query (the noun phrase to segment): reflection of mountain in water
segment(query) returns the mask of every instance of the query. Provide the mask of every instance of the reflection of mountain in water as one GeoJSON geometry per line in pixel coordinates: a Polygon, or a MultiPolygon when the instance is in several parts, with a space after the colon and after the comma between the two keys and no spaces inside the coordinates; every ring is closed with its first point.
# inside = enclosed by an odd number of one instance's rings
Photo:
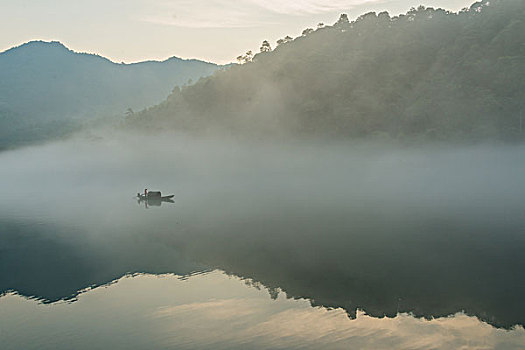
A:
{"type": "Polygon", "coordinates": [[[0,220],[0,294],[13,289],[23,295],[41,299],[45,302],[52,302],[64,299],[68,300],[73,298],[83,289],[108,283],[128,273],[140,272],[161,273],[176,273],[184,275],[203,268],[185,261],[174,249],[158,243],[153,237],[139,237],[131,233],[126,236],[112,236],[110,231],[104,239],[86,237],[87,233],[80,230],[48,224],[32,223],[8,222],[0,220]]]}
{"type": "Polygon", "coordinates": [[[394,316],[398,312],[410,312],[419,317],[443,317],[463,310],[496,326],[507,327],[525,323],[524,309],[525,282],[522,277],[525,264],[522,254],[525,245],[522,222],[509,220],[504,222],[491,218],[480,218],[475,225],[468,219],[423,215],[416,208],[409,217],[400,214],[395,221],[375,211],[336,212],[302,215],[287,209],[287,218],[277,210],[265,213],[264,220],[217,224],[214,230],[189,229],[187,234],[175,236],[164,226],[147,234],[131,233],[127,236],[108,236],[91,240],[79,239],[83,232],[68,232],[67,239],[50,238],[68,229],[49,225],[3,224],[0,284],[0,292],[13,289],[21,294],[51,301],[72,297],[88,286],[104,284],[130,272],[166,273],[171,272],[183,275],[205,268],[188,262],[184,257],[190,257],[210,268],[218,268],[233,274],[259,281],[270,289],[281,288],[289,297],[310,299],[313,305],[344,308],[351,316],[358,308],[375,317],[394,316]]]}
{"type": "Polygon", "coordinates": [[[424,210],[401,208],[394,218],[370,208],[364,211],[321,213],[284,211],[295,219],[290,221],[276,211],[256,224],[236,223],[193,238],[185,243],[186,253],[211,267],[222,269],[230,273],[259,281],[270,289],[281,288],[289,297],[310,299],[313,305],[344,308],[352,316],[358,308],[375,317],[395,316],[397,312],[410,312],[419,317],[442,317],[463,311],[499,327],[510,327],[516,324],[525,324],[525,281],[522,276],[525,266],[525,259],[522,254],[525,248],[524,218],[514,216],[509,212],[507,217],[479,217],[475,221],[467,212],[445,217],[436,212],[424,214],[424,210]]]}

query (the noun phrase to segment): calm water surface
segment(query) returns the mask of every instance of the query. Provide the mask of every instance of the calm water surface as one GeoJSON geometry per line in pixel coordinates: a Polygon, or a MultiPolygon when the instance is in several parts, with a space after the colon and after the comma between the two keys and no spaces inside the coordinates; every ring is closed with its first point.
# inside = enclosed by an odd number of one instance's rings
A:
{"type": "Polygon", "coordinates": [[[114,349],[351,348],[521,348],[525,347],[525,254],[525,146],[422,147],[400,148],[361,145],[256,145],[168,137],[156,140],[121,138],[111,140],[74,140],[0,154],[3,199],[0,203],[0,326],[0,337],[6,349],[114,349]],[[145,188],[175,195],[175,203],[146,206],[132,197],[145,188]]]}

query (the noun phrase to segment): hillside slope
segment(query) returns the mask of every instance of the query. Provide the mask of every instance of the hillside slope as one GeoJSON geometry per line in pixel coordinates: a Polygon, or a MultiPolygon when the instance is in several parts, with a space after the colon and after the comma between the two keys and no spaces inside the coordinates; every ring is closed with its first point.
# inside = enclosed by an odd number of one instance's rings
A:
{"type": "Polygon", "coordinates": [[[166,98],[175,86],[184,84],[190,79],[195,80],[211,74],[221,66],[196,60],[185,60],[174,57],[162,62],[150,61],[131,64],[118,64],[100,56],[74,52],[58,42],[33,41],[0,53],[0,127],[3,131],[0,140],[0,147],[3,145],[34,140],[41,134],[53,135],[57,129],[69,130],[69,126],[72,122],[89,120],[98,117],[125,113],[128,108],[135,110],[159,103],[166,98]]]}
{"type": "Polygon", "coordinates": [[[386,13],[367,13],[351,23],[344,14],[334,26],[305,31],[302,37],[282,42],[274,51],[257,54],[251,62],[222,71],[191,86],[175,91],[161,104],[128,118],[131,126],[172,127],[176,129],[199,131],[213,129],[235,134],[281,134],[361,137],[374,134],[389,135],[394,138],[413,137],[446,138],[522,138],[525,126],[525,2],[521,0],[484,0],[459,13],[423,7],[412,9],[405,15],[392,18],[386,13]]]}

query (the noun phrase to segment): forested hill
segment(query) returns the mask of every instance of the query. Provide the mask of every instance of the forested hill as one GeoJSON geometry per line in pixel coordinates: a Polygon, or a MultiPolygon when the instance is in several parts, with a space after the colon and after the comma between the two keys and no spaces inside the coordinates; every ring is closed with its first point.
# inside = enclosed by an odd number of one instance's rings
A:
{"type": "Polygon", "coordinates": [[[162,62],[150,61],[131,64],[118,64],[98,55],[74,52],[58,42],[33,41],[0,53],[0,105],[25,115],[38,115],[38,118],[53,118],[64,115],[70,117],[92,117],[100,114],[123,113],[128,108],[136,109],[159,103],[171,92],[175,85],[182,85],[190,79],[196,80],[212,73],[219,67],[215,64],[194,60],[185,60],[175,57],[162,62]]]}
{"type": "Polygon", "coordinates": [[[78,122],[115,114],[123,115],[128,109],[135,110],[159,103],[167,97],[175,86],[185,84],[189,79],[195,80],[211,74],[221,66],[196,60],[185,60],[174,57],[162,62],[150,61],[131,64],[118,64],[97,55],[74,52],[58,42],[33,41],[0,53],[0,148],[41,140],[69,132],[78,122]]]}
{"type": "Polygon", "coordinates": [[[128,118],[129,124],[140,128],[166,126],[181,130],[201,131],[215,129],[235,134],[274,133],[352,137],[387,134],[394,138],[417,136],[441,139],[462,137],[519,139],[525,132],[525,0],[483,0],[458,13],[421,6],[397,17],[390,17],[388,13],[367,13],[350,22],[345,14],[332,26],[319,26],[315,29],[306,29],[300,38],[283,38],[272,52],[266,42],[253,60],[249,54],[238,58],[246,63],[221,71],[190,86],[175,90],[163,103],[128,118]]]}

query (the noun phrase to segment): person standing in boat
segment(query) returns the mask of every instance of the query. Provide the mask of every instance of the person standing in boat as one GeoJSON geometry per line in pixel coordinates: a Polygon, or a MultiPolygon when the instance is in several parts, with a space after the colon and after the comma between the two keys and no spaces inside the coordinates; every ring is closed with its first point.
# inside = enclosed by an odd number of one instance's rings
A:
{"type": "Polygon", "coordinates": [[[147,197],[147,189],[145,189],[144,192],[144,197],[147,197]]]}

